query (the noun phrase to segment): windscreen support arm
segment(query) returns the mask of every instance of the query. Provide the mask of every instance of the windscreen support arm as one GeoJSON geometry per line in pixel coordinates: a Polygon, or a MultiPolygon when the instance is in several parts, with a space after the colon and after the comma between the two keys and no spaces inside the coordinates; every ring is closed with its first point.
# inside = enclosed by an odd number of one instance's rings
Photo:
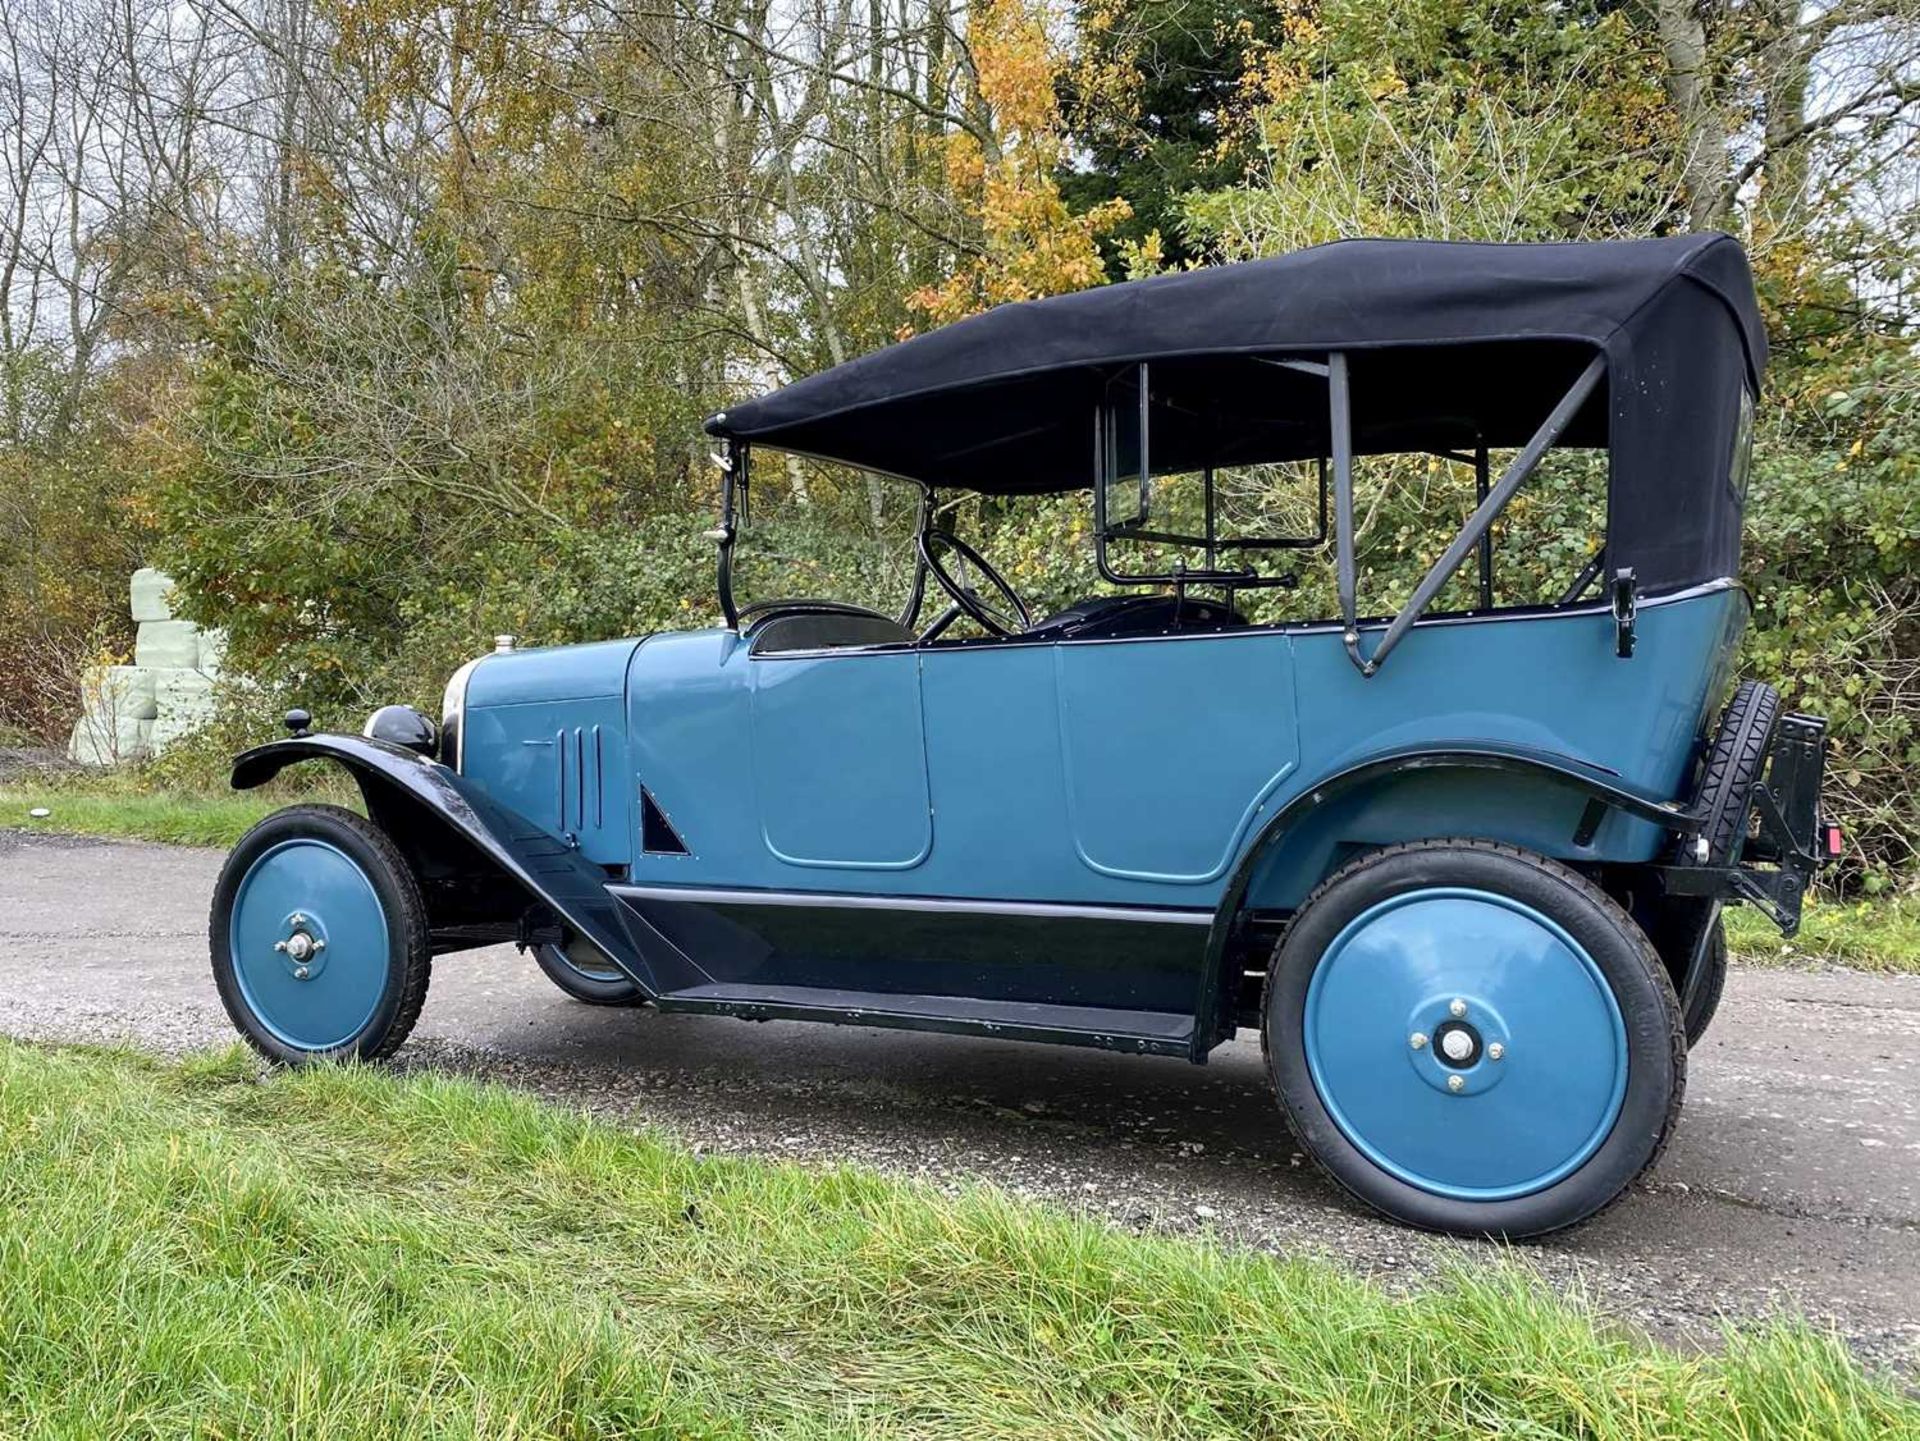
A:
{"type": "Polygon", "coordinates": [[[720,523],[706,534],[718,547],[716,589],[726,626],[734,630],[739,629],[739,615],[733,588],[733,548],[737,535],[736,490],[745,491],[748,448],[742,441],[729,440],[725,454],[713,457],[723,473],[720,523]]]}
{"type": "MultiPolygon", "coordinates": [[[[1491,610],[1493,606],[1493,540],[1490,529],[1482,534],[1478,547],[1478,592],[1480,609],[1491,610]]],[[[1490,489],[1489,453],[1486,444],[1482,440],[1475,448],[1474,461],[1477,504],[1485,503],[1490,489]]]]}
{"type": "Polygon", "coordinates": [[[1500,513],[1575,416],[1605,375],[1605,356],[1595,356],[1480,503],[1439,560],[1428,571],[1368,658],[1361,655],[1358,644],[1353,576],[1351,444],[1345,358],[1337,354],[1331,358],[1329,387],[1336,486],[1338,537],[1337,577],[1347,651],[1363,674],[1371,677],[1487,533],[1500,513]]]}

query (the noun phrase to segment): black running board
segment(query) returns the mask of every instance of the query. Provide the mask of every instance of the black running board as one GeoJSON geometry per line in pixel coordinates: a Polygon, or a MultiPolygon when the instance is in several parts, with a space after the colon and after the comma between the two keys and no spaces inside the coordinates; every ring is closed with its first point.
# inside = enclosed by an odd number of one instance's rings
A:
{"type": "Polygon", "coordinates": [[[1189,1057],[1194,1018],[1189,1014],[956,997],[852,991],[777,985],[709,984],[661,994],[655,1002],[660,1010],[721,1014],[752,1020],[786,1019],[919,1030],[1087,1046],[1130,1053],[1189,1057]]]}

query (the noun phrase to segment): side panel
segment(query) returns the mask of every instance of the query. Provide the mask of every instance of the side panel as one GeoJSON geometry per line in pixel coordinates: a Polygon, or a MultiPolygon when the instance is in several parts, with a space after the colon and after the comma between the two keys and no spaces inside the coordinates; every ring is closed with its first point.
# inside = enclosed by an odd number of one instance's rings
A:
{"type": "Polygon", "coordinates": [[[486,656],[475,668],[468,683],[461,744],[461,778],[597,865],[617,868],[627,863],[634,815],[624,696],[629,661],[640,642],[626,640],[586,645],[537,649],[486,656]]]}
{"type": "MultiPolygon", "coordinates": [[[[1335,632],[1295,633],[1304,777],[1329,776],[1373,755],[1417,745],[1503,745],[1559,757],[1634,792],[1664,800],[1684,800],[1705,722],[1722,689],[1745,619],[1744,595],[1726,587],[1642,605],[1636,653],[1624,661],[1615,654],[1614,624],[1605,612],[1431,623],[1417,627],[1371,679],[1356,672],[1335,632]]],[[[1415,773],[1330,805],[1261,858],[1247,900],[1258,907],[1291,908],[1352,848],[1436,835],[1460,834],[1502,839],[1567,860],[1628,862],[1650,861],[1666,838],[1660,825],[1610,811],[1586,844],[1575,843],[1586,801],[1578,790],[1480,772],[1456,774],[1415,773]]],[[[1280,799],[1290,799],[1305,787],[1293,783],[1280,799]]]]}
{"type": "Polygon", "coordinates": [[[1253,638],[1190,639],[1179,643],[1063,644],[1055,647],[1066,799],[1074,850],[1082,864],[1099,874],[1124,879],[1190,886],[1216,881],[1227,872],[1260,808],[1298,765],[1292,654],[1287,636],[1271,634],[1253,638]]]}
{"type": "Polygon", "coordinates": [[[606,699],[469,707],[464,724],[464,771],[504,805],[541,825],[552,836],[575,843],[587,858],[603,865],[623,865],[627,860],[632,821],[632,793],[626,782],[625,702],[616,695],[606,699]]]}
{"type": "MultiPolygon", "coordinates": [[[[1645,604],[1639,612],[1637,650],[1629,660],[1616,656],[1614,623],[1605,612],[1442,621],[1418,626],[1371,679],[1353,668],[1334,629],[1295,632],[1295,652],[1307,772],[1327,774],[1371,754],[1438,740],[1499,742],[1567,756],[1612,773],[1634,788],[1670,797],[1686,775],[1713,687],[1744,620],[1744,596],[1730,588],[1645,604]]],[[[1362,651],[1378,638],[1379,628],[1363,628],[1362,651]]]]}

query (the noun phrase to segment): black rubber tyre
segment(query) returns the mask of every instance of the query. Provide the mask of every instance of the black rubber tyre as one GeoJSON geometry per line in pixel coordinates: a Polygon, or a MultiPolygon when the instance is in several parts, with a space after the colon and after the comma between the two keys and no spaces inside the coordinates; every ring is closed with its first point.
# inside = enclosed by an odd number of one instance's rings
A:
{"type": "Polygon", "coordinates": [[[1771,686],[1752,680],[1740,683],[1727,706],[1707,755],[1694,805],[1706,817],[1700,834],[1708,842],[1707,865],[1727,865],[1737,860],[1744,845],[1752,790],[1762,776],[1779,722],[1780,696],[1771,686]]]}
{"type": "Polygon", "coordinates": [[[1522,1239],[1553,1232],[1589,1219],[1614,1201],[1661,1155],[1677,1120],[1684,1095],[1686,1047],[1679,1006],[1665,968],[1647,939],[1625,911],[1585,878],[1558,863],[1508,845],[1477,839],[1439,839],[1391,846],[1359,857],[1327,879],[1305,902],[1285,932],[1269,972],[1263,1010],[1263,1042],[1272,1081],[1298,1140],[1331,1176],[1359,1199],[1398,1221],[1443,1233],[1522,1239]],[[1619,1112],[1604,1139],[1578,1168],[1541,1190],[1513,1198],[1481,1201],[1448,1196],[1407,1183],[1377,1164],[1350,1140],[1324,1105],[1307,1063],[1304,1033],[1307,990],[1324,953],[1352,920],[1380,903],[1405,892],[1448,887],[1484,891],[1519,903],[1551,919],[1586,951],[1613,994],[1626,1034],[1627,1075],[1619,1112]]]}
{"type": "Polygon", "coordinates": [[[570,997],[587,1004],[614,1007],[631,1007],[641,1005],[645,999],[638,985],[583,942],[575,941],[573,945],[590,953],[592,960],[577,960],[559,945],[541,944],[533,948],[534,958],[541,969],[556,986],[570,997]]]}
{"type": "Polygon", "coordinates": [[[1716,917],[1709,931],[1703,967],[1683,999],[1684,1027],[1689,1048],[1698,1043],[1713,1019],[1721,999],[1728,971],[1728,950],[1723,919],[1716,917]]]}
{"type": "Polygon", "coordinates": [[[411,1033],[424,1003],[431,975],[431,950],[426,909],[410,865],[392,841],[368,820],[341,807],[302,804],[275,812],[247,832],[230,853],[215,886],[208,926],[213,976],[223,1005],[244,1040],[268,1059],[293,1066],[328,1060],[378,1060],[393,1054],[411,1033]],[[259,859],[286,842],[316,840],[344,853],[371,886],[388,930],[388,952],[376,1002],[364,1023],[342,1042],[308,1049],[283,1039],[254,1011],[237,976],[232,951],[232,915],[240,886],[259,859]]]}

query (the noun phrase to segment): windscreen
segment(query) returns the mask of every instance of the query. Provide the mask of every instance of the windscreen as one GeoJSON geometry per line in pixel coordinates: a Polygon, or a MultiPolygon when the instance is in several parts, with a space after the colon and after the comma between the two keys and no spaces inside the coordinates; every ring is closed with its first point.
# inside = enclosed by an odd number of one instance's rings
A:
{"type": "Polygon", "coordinates": [[[737,606],[801,599],[826,600],[861,606],[891,617],[899,615],[911,597],[916,560],[915,539],[921,491],[915,486],[848,465],[757,446],[749,452],[744,516],[738,516],[733,559],[733,589],[737,606]]]}

